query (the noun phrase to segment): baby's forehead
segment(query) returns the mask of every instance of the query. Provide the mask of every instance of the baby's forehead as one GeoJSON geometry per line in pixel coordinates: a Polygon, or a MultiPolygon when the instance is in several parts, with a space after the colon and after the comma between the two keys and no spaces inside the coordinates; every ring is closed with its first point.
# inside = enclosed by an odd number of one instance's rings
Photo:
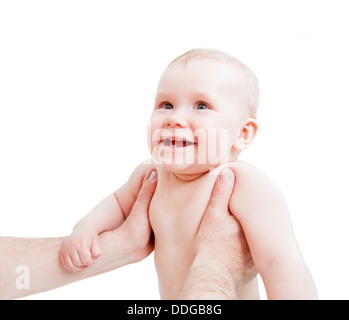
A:
{"type": "Polygon", "coordinates": [[[235,88],[239,87],[239,90],[243,90],[247,79],[245,70],[237,63],[235,63],[226,59],[222,59],[207,57],[199,57],[199,56],[186,61],[180,61],[170,64],[166,71],[174,71],[175,75],[171,79],[180,81],[184,77],[204,78],[208,80],[211,78],[213,82],[218,82],[235,88]]]}
{"type": "Polygon", "coordinates": [[[244,89],[239,85],[243,83],[243,75],[237,66],[231,64],[224,60],[213,59],[205,57],[196,57],[188,61],[179,61],[170,64],[164,72],[159,83],[160,87],[171,85],[175,83],[185,83],[189,86],[203,85],[203,88],[214,87],[224,87],[233,93],[237,90],[240,91],[244,89]]]}

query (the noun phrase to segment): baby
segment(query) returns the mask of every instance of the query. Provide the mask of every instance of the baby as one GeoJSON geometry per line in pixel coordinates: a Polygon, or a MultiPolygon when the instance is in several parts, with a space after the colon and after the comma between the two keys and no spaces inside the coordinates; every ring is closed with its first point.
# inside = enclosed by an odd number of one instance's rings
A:
{"type": "MultiPolygon", "coordinates": [[[[73,233],[65,240],[61,252],[62,263],[68,270],[77,270],[90,265],[101,253],[99,245],[99,234],[105,231],[114,229],[123,223],[129,214],[145,178],[156,168],[158,175],[157,188],[149,208],[149,218],[155,237],[155,263],[159,281],[160,295],[162,299],[177,299],[194,257],[194,239],[204,213],[208,204],[215,181],[223,166],[231,167],[241,151],[250,146],[255,137],[258,125],[256,119],[259,91],[258,82],[252,71],[238,60],[220,51],[204,49],[196,49],[184,54],[173,61],[164,72],[158,85],[154,107],[148,127],[148,144],[152,155],[152,159],[139,165],[132,174],[126,184],[102,202],[102,208],[84,217],[75,225],[73,233]]],[[[276,215],[270,212],[244,212],[238,209],[238,201],[249,201],[248,198],[231,197],[229,207],[241,224],[250,248],[254,262],[263,280],[269,297],[292,298],[314,298],[315,287],[299,250],[288,215],[282,212],[276,215]]],[[[256,278],[244,287],[239,288],[238,299],[257,299],[259,296],[256,278]]],[[[239,184],[237,179],[233,194],[239,194],[239,184]]]]}

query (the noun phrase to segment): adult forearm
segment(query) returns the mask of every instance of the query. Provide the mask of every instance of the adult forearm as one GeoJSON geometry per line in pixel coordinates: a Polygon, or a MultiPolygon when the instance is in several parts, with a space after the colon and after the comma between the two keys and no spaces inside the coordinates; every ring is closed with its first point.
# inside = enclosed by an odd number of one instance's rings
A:
{"type": "Polygon", "coordinates": [[[232,277],[231,278],[224,265],[218,263],[210,264],[207,259],[196,258],[193,263],[189,271],[181,292],[179,299],[182,300],[237,300],[237,286],[232,277]]]}
{"type": "Polygon", "coordinates": [[[0,299],[13,299],[53,289],[80,280],[90,277],[115,269],[132,262],[133,257],[120,245],[119,236],[117,232],[107,232],[101,235],[101,241],[102,253],[101,257],[96,260],[94,264],[84,270],[74,273],[67,271],[61,266],[60,259],[60,249],[64,237],[58,238],[37,238],[39,239],[26,238],[0,237],[0,299]]]}

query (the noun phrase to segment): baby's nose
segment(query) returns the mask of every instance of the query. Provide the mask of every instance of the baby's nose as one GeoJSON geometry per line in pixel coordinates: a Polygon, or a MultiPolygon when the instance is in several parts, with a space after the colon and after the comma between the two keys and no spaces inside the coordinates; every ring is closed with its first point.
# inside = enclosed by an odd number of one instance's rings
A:
{"type": "Polygon", "coordinates": [[[166,124],[167,127],[178,127],[183,128],[187,126],[188,124],[187,118],[187,114],[183,111],[177,110],[173,112],[168,117],[166,120],[167,123],[166,124]]]}

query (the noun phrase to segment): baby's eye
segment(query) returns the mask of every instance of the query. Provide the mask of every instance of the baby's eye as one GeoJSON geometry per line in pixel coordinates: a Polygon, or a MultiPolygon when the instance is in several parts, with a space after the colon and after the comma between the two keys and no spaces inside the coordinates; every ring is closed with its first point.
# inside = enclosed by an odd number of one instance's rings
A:
{"type": "Polygon", "coordinates": [[[163,105],[162,108],[163,109],[173,109],[173,106],[171,104],[167,103],[163,105]]]}
{"type": "Polygon", "coordinates": [[[210,109],[209,108],[207,105],[203,103],[200,103],[196,105],[195,109],[200,110],[210,109]]]}

